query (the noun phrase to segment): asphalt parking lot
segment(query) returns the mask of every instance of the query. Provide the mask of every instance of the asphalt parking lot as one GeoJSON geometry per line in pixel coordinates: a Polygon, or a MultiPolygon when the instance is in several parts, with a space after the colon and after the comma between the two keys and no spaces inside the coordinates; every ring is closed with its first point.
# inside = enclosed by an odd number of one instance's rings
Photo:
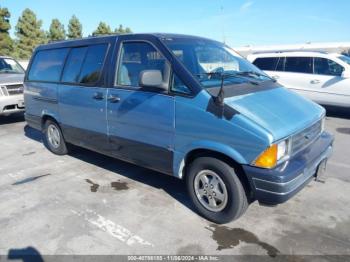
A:
{"type": "Polygon", "coordinates": [[[329,160],[327,173],[328,179],[325,184],[313,182],[287,203],[274,207],[259,206],[256,202],[252,204],[245,215],[238,220],[225,225],[216,225],[198,216],[193,210],[186,193],[184,183],[180,180],[113,159],[87,150],[76,149],[69,155],[61,157],[51,154],[42,143],[40,133],[26,126],[21,115],[0,118],[0,255],[6,255],[17,250],[32,248],[43,255],[52,254],[189,254],[242,254],[275,256],[280,254],[295,255],[350,255],[350,116],[342,114],[332,113],[326,119],[326,129],[335,135],[335,145],[333,157],[329,160]]]}

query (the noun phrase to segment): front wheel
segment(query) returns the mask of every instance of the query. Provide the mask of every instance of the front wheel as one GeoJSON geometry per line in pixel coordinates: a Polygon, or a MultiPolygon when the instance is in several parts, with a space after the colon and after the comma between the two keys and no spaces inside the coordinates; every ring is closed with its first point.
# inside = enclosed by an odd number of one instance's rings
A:
{"type": "Polygon", "coordinates": [[[186,177],[187,188],[191,199],[198,213],[209,220],[219,224],[226,223],[239,218],[246,210],[248,206],[248,201],[243,186],[233,168],[224,162],[215,158],[205,157],[196,158],[190,165],[186,177]]]}
{"type": "Polygon", "coordinates": [[[68,151],[67,146],[60,128],[57,123],[51,120],[47,120],[45,123],[43,132],[44,134],[44,143],[47,148],[52,152],[55,154],[60,155],[64,155],[68,153],[68,151]]]}

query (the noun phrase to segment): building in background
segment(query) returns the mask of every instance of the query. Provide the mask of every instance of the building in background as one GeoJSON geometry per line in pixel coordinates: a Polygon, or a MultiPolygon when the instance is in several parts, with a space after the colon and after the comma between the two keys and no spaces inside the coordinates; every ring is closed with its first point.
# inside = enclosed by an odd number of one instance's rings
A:
{"type": "Polygon", "coordinates": [[[319,51],[331,53],[339,53],[350,56],[350,42],[339,42],[319,43],[315,43],[307,42],[309,43],[299,44],[281,45],[259,46],[253,46],[249,45],[243,47],[233,48],[243,56],[246,57],[250,54],[262,53],[273,52],[299,51],[319,51]]]}

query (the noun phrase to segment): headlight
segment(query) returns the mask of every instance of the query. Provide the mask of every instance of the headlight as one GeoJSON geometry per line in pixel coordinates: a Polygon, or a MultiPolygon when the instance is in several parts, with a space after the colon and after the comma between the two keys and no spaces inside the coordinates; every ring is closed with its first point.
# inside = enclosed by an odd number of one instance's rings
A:
{"type": "Polygon", "coordinates": [[[288,140],[284,140],[278,143],[274,144],[273,144],[268,148],[261,154],[259,156],[254,162],[253,164],[258,167],[267,168],[272,168],[281,160],[282,160],[288,156],[288,144],[289,144],[288,140]]]}
{"type": "Polygon", "coordinates": [[[286,140],[283,141],[277,144],[277,161],[281,160],[282,159],[286,156],[287,156],[288,149],[288,145],[286,140]]]}

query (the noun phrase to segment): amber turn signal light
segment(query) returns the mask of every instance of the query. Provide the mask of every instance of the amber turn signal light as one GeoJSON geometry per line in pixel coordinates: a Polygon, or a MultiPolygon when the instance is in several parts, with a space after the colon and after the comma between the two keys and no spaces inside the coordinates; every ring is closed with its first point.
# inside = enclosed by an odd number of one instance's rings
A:
{"type": "Polygon", "coordinates": [[[274,167],[277,163],[277,158],[278,148],[277,144],[273,144],[268,148],[255,160],[254,165],[258,167],[266,168],[270,168],[274,167]]]}

